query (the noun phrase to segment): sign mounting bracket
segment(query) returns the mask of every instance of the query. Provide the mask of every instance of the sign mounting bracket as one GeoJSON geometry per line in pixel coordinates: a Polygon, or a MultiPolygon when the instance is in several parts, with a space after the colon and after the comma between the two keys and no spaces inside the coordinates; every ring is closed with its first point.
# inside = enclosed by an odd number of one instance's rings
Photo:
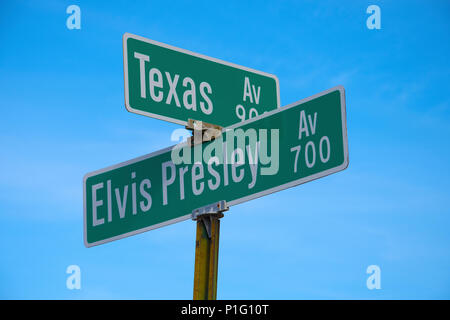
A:
{"type": "Polygon", "coordinates": [[[219,138],[222,134],[223,127],[216,125],[197,120],[192,119],[188,119],[188,122],[185,128],[193,133],[193,136],[189,138],[188,142],[191,147],[198,144],[203,144],[201,143],[211,141],[214,139],[219,138]]]}
{"type": "Polygon", "coordinates": [[[213,218],[221,218],[224,216],[223,212],[230,210],[225,200],[223,200],[198,208],[192,211],[192,220],[196,221],[201,220],[203,222],[208,234],[208,237],[211,238],[211,224],[213,218]]]}

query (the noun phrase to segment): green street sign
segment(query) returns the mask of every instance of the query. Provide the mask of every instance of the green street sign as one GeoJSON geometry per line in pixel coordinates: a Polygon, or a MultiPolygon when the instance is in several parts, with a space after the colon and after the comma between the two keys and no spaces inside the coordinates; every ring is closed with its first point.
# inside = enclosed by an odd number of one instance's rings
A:
{"type": "Polygon", "coordinates": [[[345,169],[348,165],[348,152],[344,87],[338,86],[311,97],[226,128],[219,137],[209,142],[192,146],[183,143],[113,166],[87,174],[84,178],[84,240],[87,247],[98,245],[191,218],[193,210],[223,200],[231,206],[310,181],[345,169]]]}
{"type": "Polygon", "coordinates": [[[189,118],[225,127],[251,118],[280,107],[279,86],[277,76],[216,59],[131,34],[125,32],[123,39],[124,72],[125,94],[125,105],[128,111],[139,114],[175,123],[185,125],[189,118]]]}

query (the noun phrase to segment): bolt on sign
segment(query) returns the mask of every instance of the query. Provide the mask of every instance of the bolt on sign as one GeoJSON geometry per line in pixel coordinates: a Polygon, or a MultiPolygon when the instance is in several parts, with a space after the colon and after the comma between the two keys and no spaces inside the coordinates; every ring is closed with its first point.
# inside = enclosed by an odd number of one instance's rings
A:
{"type": "Polygon", "coordinates": [[[310,181],[345,169],[348,165],[348,152],[344,87],[338,86],[313,96],[223,129],[222,134],[209,142],[192,146],[183,143],[88,174],[84,178],[84,241],[86,246],[90,247],[191,218],[193,210],[224,199],[231,206],[310,181]]]}
{"type": "Polygon", "coordinates": [[[187,124],[188,119],[193,119],[225,127],[257,116],[280,107],[279,84],[276,76],[175,47],[128,33],[124,33],[123,40],[124,75],[125,91],[125,105],[128,111],[139,114],[183,125],[187,124]]]}

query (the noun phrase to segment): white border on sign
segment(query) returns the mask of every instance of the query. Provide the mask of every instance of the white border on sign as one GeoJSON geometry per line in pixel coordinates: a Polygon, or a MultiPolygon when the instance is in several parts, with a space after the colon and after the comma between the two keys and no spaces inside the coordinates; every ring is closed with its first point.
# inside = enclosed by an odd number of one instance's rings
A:
{"type": "Polygon", "coordinates": [[[131,38],[155,45],[169,49],[214,62],[260,75],[275,79],[276,84],[277,98],[277,108],[280,108],[280,100],[279,81],[276,75],[256,70],[218,59],[172,46],[153,40],[129,33],[124,33],[123,38],[123,51],[124,67],[125,99],[125,103],[126,109],[130,112],[166,121],[186,126],[188,121],[185,121],[140,110],[132,108],[129,103],[128,71],[127,43],[127,39],[131,38]]]}
{"type": "MultiPolygon", "coordinates": [[[[247,196],[227,202],[228,206],[233,206],[257,198],[302,184],[343,170],[347,168],[349,163],[347,130],[346,119],[345,90],[343,86],[340,85],[309,97],[290,104],[286,106],[263,114],[223,129],[224,130],[236,128],[283,111],[292,108],[329,93],[338,90],[340,93],[341,115],[342,121],[342,132],[344,152],[344,161],[341,165],[288,183],[275,187],[247,196]]],[[[175,145],[155,152],[89,173],[84,176],[83,181],[84,220],[83,218],[84,228],[84,243],[86,247],[90,247],[102,244],[134,235],[186,220],[192,217],[192,213],[154,225],[102,240],[92,243],[87,243],[86,206],[86,180],[90,177],[135,163],[153,157],[171,150],[175,145]]]]}

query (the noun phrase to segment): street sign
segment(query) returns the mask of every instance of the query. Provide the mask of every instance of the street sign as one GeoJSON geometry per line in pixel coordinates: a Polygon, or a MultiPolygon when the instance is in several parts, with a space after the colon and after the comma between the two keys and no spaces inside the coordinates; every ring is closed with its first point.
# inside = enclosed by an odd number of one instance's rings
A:
{"type": "Polygon", "coordinates": [[[123,39],[124,72],[125,94],[125,105],[128,111],[139,114],[183,125],[190,119],[199,120],[224,127],[240,122],[278,108],[280,104],[278,78],[273,75],[216,59],[131,34],[125,32],[123,39]]]}
{"type": "Polygon", "coordinates": [[[338,86],[321,93],[224,129],[221,136],[212,141],[191,147],[183,143],[88,174],[84,178],[84,244],[89,247],[157,228],[191,218],[192,211],[203,206],[222,200],[231,206],[316,179],[345,169],[348,165],[348,153],[344,87],[338,86]]]}

